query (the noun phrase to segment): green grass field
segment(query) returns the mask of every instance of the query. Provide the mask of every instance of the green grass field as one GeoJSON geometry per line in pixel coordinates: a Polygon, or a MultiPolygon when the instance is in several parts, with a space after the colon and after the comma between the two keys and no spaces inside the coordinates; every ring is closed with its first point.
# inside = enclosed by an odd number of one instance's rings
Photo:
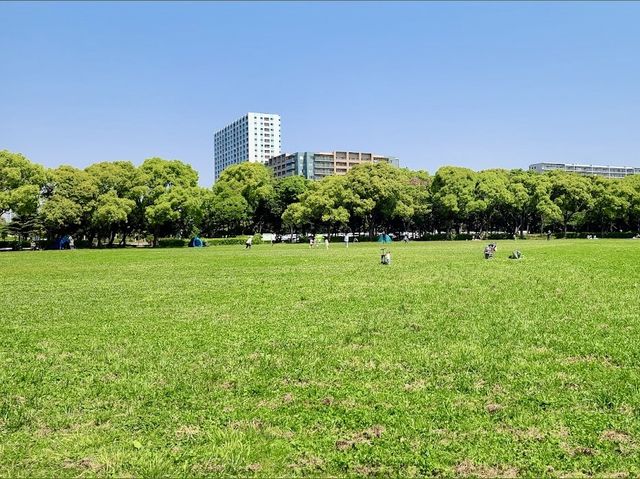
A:
{"type": "Polygon", "coordinates": [[[378,244],[332,245],[329,251],[298,245],[255,246],[250,252],[238,247],[159,250],[94,250],[0,253],[0,476],[261,476],[427,475],[498,476],[635,476],[640,472],[640,241],[625,240],[500,242],[496,260],[482,260],[482,242],[392,244],[393,265],[380,266],[378,244]],[[511,261],[506,258],[515,246],[525,254],[522,261],[511,261]]]}

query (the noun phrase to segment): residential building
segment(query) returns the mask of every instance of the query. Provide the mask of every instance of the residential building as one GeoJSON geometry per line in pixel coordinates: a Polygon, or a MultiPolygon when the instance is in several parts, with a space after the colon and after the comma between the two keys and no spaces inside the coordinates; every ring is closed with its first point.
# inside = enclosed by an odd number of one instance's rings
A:
{"type": "Polygon", "coordinates": [[[248,161],[262,163],[274,156],[280,155],[281,149],[281,120],[279,115],[275,114],[250,112],[221,129],[214,134],[214,180],[218,179],[222,171],[229,166],[248,161]]]}
{"type": "Polygon", "coordinates": [[[629,175],[640,174],[640,168],[625,166],[598,165],[571,163],[537,163],[529,166],[530,170],[542,173],[555,170],[561,170],[587,176],[601,176],[611,178],[622,178],[629,175]]]}
{"type": "Polygon", "coordinates": [[[364,163],[375,163],[386,162],[398,168],[399,162],[397,157],[377,155],[372,153],[344,151],[335,151],[333,152],[299,152],[279,155],[270,159],[265,163],[273,170],[276,177],[281,178],[296,175],[301,175],[308,179],[318,180],[330,175],[344,175],[354,166],[364,163]]]}

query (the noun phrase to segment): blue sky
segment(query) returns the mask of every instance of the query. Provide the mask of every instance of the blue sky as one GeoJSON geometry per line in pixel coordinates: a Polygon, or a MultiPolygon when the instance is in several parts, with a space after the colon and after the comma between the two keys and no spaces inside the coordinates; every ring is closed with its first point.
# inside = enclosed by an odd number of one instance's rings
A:
{"type": "Polygon", "coordinates": [[[525,167],[535,161],[572,161],[640,165],[640,3],[521,3],[434,3],[404,2],[155,3],[0,3],[0,149],[22,152],[32,160],[52,167],[64,163],[83,167],[98,161],[126,159],[138,164],[150,156],[181,159],[198,169],[203,186],[212,184],[213,131],[250,110],[281,114],[284,151],[354,149],[398,156],[404,166],[434,172],[439,166],[451,164],[480,169],[495,167],[525,167]]]}

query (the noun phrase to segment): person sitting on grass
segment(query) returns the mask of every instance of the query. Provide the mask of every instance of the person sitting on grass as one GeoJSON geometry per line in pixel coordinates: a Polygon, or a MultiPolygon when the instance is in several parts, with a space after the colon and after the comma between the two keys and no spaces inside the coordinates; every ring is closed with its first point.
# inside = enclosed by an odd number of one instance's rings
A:
{"type": "Polygon", "coordinates": [[[497,250],[497,245],[493,243],[491,243],[485,247],[484,251],[484,255],[485,259],[489,259],[494,257],[495,253],[497,250]]]}
{"type": "Polygon", "coordinates": [[[383,248],[381,251],[381,264],[386,265],[390,265],[391,263],[391,252],[387,251],[383,248]]]}
{"type": "Polygon", "coordinates": [[[515,249],[509,257],[509,259],[520,260],[522,257],[522,255],[520,251],[515,249]]]}

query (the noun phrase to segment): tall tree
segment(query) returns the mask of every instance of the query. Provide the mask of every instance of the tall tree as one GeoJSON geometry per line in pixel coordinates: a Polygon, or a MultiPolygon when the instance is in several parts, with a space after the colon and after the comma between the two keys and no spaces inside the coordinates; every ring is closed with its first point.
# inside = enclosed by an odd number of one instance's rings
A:
{"type": "Polygon", "coordinates": [[[202,222],[202,212],[203,190],[197,187],[188,188],[174,187],[157,197],[153,204],[147,207],[145,211],[145,216],[153,236],[153,243],[156,247],[161,236],[179,236],[185,238],[198,232],[198,227],[202,222]]]}
{"type": "Polygon", "coordinates": [[[117,233],[121,232],[121,244],[126,245],[127,236],[135,230],[143,228],[144,211],[143,201],[145,194],[148,190],[144,184],[141,172],[129,161],[116,161],[114,162],[102,162],[91,165],[85,171],[93,177],[98,189],[99,198],[106,197],[98,207],[101,211],[94,214],[94,223],[99,234],[103,236],[106,234],[109,238],[109,245],[112,245],[117,233]],[[109,223],[95,223],[96,218],[109,218],[109,223]],[[126,215],[123,219],[122,211],[126,211],[126,215]]]}
{"type": "Polygon", "coordinates": [[[136,218],[144,218],[146,229],[153,234],[153,242],[155,247],[160,236],[166,234],[189,234],[184,231],[186,222],[190,222],[193,215],[192,206],[196,204],[201,204],[202,196],[197,188],[198,174],[192,167],[178,160],[169,160],[156,157],[145,160],[138,170],[138,178],[134,181],[139,186],[135,188],[136,206],[133,211],[136,218]],[[198,196],[190,201],[186,197],[189,193],[198,196]],[[169,195],[175,189],[180,189],[175,194],[169,195]],[[172,225],[172,222],[181,222],[181,225],[172,225]]]}
{"type": "Polygon", "coordinates": [[[2,150],[0,154],[0,216],[6,212],[11,211],[19,215],[30,215],[36,212],[39,202],[39,196],[46,180],[45,169],[41,166],[30,162],[27,158],[20,154],[2,150]]]}
{"type": "Polygon", "coordinates": [[[358,165],[349,171],[346,176],[347,180],[346,188],[352,192],[350,210],[356,216],[362,217],[370,235],[373,236],[378,228],[388,229],[394,217],[401,217],[405,215],[413,216],[414,212],[406,188],[406,183],[403,171],[386,163],[372,163],[358,165]],[[405,203],[399,204],[403,199],[405,203]]]}
{"type": "Polygon", "coordinates": [[[249,213],[252,223],[253,228],[257,231],[261,231],[274,200],[275,194],[274,186],[275,179],[271,170],[262,164],[250,162],[245,162],[240,164],[231,166],[223,171],[214,186],[214,191],[219,188],[227,188],[239,192],[247,202],[249,213]]]}
{"type": "Polygon", "coordinates": [[[589,178],[566,172],[557,170],[549,173],[549,177],[551,181],[550,199],[558,208],[561,214],[561,219],[564,232],[566,233],[570,222],[579,214],[583,213],[590,207],[593,200],[591,193],[591,183],[589,178]]]}
{"type": "Polygon", "coordinates": [[[462,227],[468,219],[470,205],[474,199],[474,191],[476,183],[476,173],[470,169],[464,168],[447,166],[439,169],[435,174],[432,185],[432,189],[433,211],[442,228],[444,226],[448,232],[454,227],[459,234],[462,227]]]}
{"type": "Polygon", "coordinates": [[[66,234],[78,233],[90,235],[93,227],[92,217],[98,195],[98,187],[93,177],[85,171],[68,165],[64,165],[47,172],[48,180],[44,189],[44,202],[40,210],[43,224],[47,229],[50,239],[66,234]]]}
{"type": "Polygon", "coordinates": [[[242,195],[237,191],[226,185],[217,185],[214,189],[206,192],[203,199],[203,229],[206,233],[211,235],[229,233],[241,233],[243,229],[243,225],[250,219],[250,211],[248,203],[242,195]]]}

